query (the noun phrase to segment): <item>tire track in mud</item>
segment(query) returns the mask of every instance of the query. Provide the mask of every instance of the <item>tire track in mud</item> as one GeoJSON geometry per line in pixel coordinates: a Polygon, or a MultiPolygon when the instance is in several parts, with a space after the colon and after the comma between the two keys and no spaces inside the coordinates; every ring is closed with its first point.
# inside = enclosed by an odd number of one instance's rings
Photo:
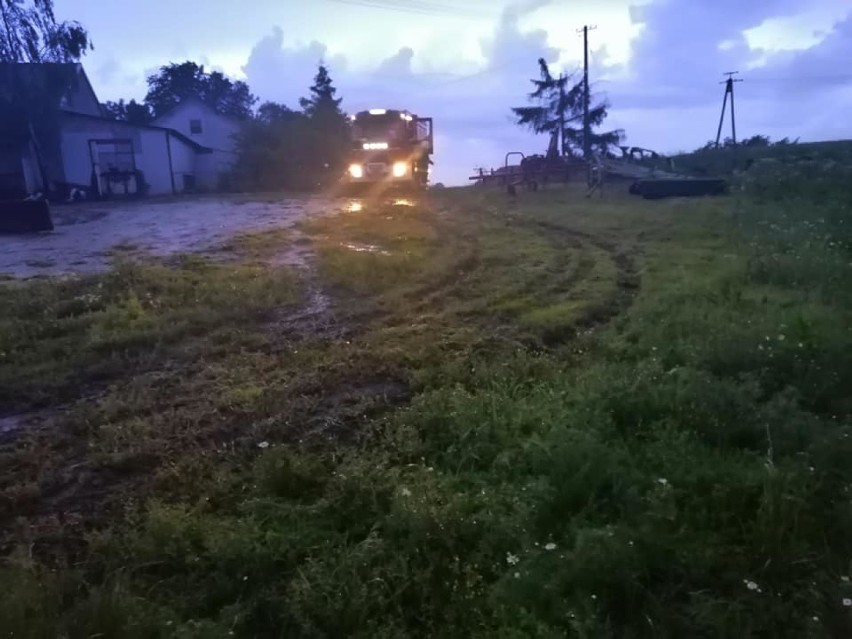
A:
{"type": "MultiPolygon", "coordinates": [[[[621,247],[610,241],[580,230],[542,220],[522,220],[520,226],[539,230],[559,250],[563,250],[568,246],[581,249],[585,246],[591,246],[607,255],[615,267],[616,274],[614,295],[612,303],[593,307],[576,323],[576,328],[594,330],[606,325],[629,309],[641,287],[641,280],[635,258],[636,249],[621,247]]],[[[561,282],[568,292],[577,286],[594,269],[594,262],[589,260],[585,268],[577,268],[569,277],[561,282]]],[[[561,334],[557,333],[549,336],[544,342],[547,347],[554,348],[573,339],[576,334],[576,330],[568,330],[561,334]]]]}
{"type": "MultiPolygon", "coordinates": [[[[142,504],[148,496],[160,495],[151,477],[180,458],[179,446],[133,460],[132,468],[115,468],[101,464],[89,454],[87,435],[70,427],[69,414],[73,407],[103,398],[104,392],[45,411],[10,415],[0,420],[0,461],[7,465],[0,483],[0,559],[21,543],[29,546],[31,554],[51,564],[85,556],[88,532],[121,520],[128,513],[128,504],[142,504]],[[33,453],[51,458],[48,471],[35,475],[34,482],[19,486],[12,476],[32,474],[37,465],[33,453]]],[[[354,439],[365,421],[411,398],[408,384],[377,369],[368,375],[355,375],[343,368],[319,372],[319,382],[299,380],[277,391],[285,395],[278,408],[286,413],[257,416],[255,424],[269,423],[270,441],[285,443],[303,442],[308,446],[354,439]]],[[[334,348],[334,343],[348,338],[357,328],[336,312],[334,301],[322,286],[315,271],[315,252],[304,243],[296,242],[282,253],[271,258],[270,266],[297,269],[305,292],[302,305],[275,310],[266,324],[272,346],[268,351],[271,356],[298,347],[334,348]]],[[[234,446],[249,461],[257,454],[256,442],[245,432],[244,416],[222,414],[219,423],[209,425],[192,444],[209,453],[225,443],[234,446]]],[[[142,376],[157,373],[145,370],[142,376]]]]}
{"type": "MultiPolygon", "coordinates": [[[[608,300],[587,310],[579,320],[560,330],[549,332],[542,336],[543,344],[529,345],[536,350],[543,346],[549,351],[574,339],[579,329],[594,330],[609,323],[628,309],[639,291],[641,282],[635,257],[636,249],[619,245],[609,240],[581,230],[546,221],[512,216],[504,228],[529,230],[548,241],[554,252],[550,259],[547,277],[530,292],[549,295],[569,294],[589,278],[595,269],[600,255],[604,255],[612,262],[615,272],[614,290],[608,300]],[[563,259],[568,251],[576,251],[576,263],[563,259]],[[557,270],[563,267],[567,269],[564,273],[557,270]]],[[[442,299],[465,295],[465,279],[476,274],[478,269],[483,268],[480,241],[476,234],[457,235],[463,246],[470,246],[470,251],[453,269],[440,278],[409,295],[418,308],[440,304],[442,299]]],[[[523,288],[505,293],[506,300],[524,295],[523,288]]],[[[443,225],[445,232],[454,232],[448,225],[443,225]]],[[[524,263],[517,263],[516,268],[523,269],[524,263]]],[[[514,323],[510,317],[502,323],[514,323]]]]}

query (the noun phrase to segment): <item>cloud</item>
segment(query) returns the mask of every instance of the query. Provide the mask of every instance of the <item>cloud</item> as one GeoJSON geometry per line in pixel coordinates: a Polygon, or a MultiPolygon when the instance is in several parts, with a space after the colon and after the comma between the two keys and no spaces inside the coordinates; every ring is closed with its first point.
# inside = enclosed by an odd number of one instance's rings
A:
{"type": "Polygon", "coordinates": [[[328,47],[321,42],[313,41],[305,45],[293,47],[284,47],[284,31],[276,25],[271,33],[255,44],[242,70],[252,91],[263,99],[282,102],[291,106],[297,104],[300,97],[305,95],[320,62],[324,62],[339,75],[346,72],[346,57],[338,55],[329,55],[328,47]]]}
{"type": "Polygon", "coordinates": [[[379,75],[411,75],[412,71],[412,62],[414,55],[414,51],[409,47],[403,47],[396,54],[382,61],[379,65],[376,73],[379,75]]]}
{"type": "Polygon", "coordinates": [[[844,61],[852,60],[852,10],[847,17],[834,25],[833,29],[826,33],[819,43],[802,51],[782,53],[755,73],[757,79],[775,78],[788,78],[795,81],[799,89],[811,90],[834,87],[849,86],[852,82],[852,75],[844,66],[844,61]]]}
{"type": "Polygon", "coordinates": [[[540,29],[525,32],[520,29],[520,19],[550,4],[552,0],[529,0],[513,4],[505,8],[500,17],[494,36],[480,40],[480,47],[490,69],[511,70],[527,69],[530,61],[542,57],[550,63],[558,59],[560,49],[549,45],[547,31],[540,29]]]}

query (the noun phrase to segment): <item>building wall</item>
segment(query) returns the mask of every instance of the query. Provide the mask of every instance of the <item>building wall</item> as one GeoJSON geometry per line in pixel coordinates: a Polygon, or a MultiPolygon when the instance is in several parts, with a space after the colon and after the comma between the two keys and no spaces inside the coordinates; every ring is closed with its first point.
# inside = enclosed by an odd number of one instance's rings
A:
{"type": "Polygon", "coordinates": [[[193,189],[193,182],[197,187],[198,183],[196,165],[197,160],[204,156],[197,154],[192,147],[173,135],[169,134],[169,143],[171,150],[172,164],[174,175],[175,191],[180,192],[193,189]]]}
{"type": "MultiPolygon", "coordinates": [[[[198,155],[193,147],[164,130],[136,126],[114,121],[83,118],[66,115],[63,119],[61,138],[61,151],[67,182],[87,186],[91,183],[93,164],[98,158],[98,145],[94,140],[128,140],[132,145],[132,158],[134,167],[141,171],[145,182],[149,185],[147,195],[160,195],[184,191],[184,175],[194,176],[196,169],[196,159],[198,155]],[[174,191],[172,178],[174,173],[174,191]]],[[[95,166],[99,175],[107,166],[95,166]]],[[[100,148],[108,149],[112,147],[106,145],[100,148]]],[[[131,190],[135,190],[135,186],[131,184],[131,190]]]]}
{"type": "MultiPolygon", "coordinates": [[[[173,129],[185,135],[203,146],[230,153],[234,153],[236,144],[234,136],[240,130],[240,122],[220,115],[199,101],[195,100],[187,100],[154,122],[155,125],[173,129]],[[199,120],[201,124],[201,133],[192,133],[191,120],[199,120]]],[[[232,161],[230,155],[228,159],[232,161]]]]}
{"type": "Polygon", "coordinates": [[[154,195],[173,194],[173,189],[169,156],[170,150],[168,142],[169,134],[164,131],[147,129],[142,131],[140,138],[140,145],[135,154],[137,168],[142,171],[144,180],[149,186],[148,195],[154,195]]]}
{"type": "Polygon", "coordinates": [[[196,167],[197,182],[200,187],[209,190],[214,190],[220,187],[221,182],[233,167],[235,154],[214,149],[211,153],[197,154],[196,167]]]}
{"type": "Polygon", "coordinates": [[[196,187],[206,189],[216,189],[222,177],[231,170],[236,160],[236,141],[234,136],[239,132],[241,124],[237,121],[220,115],[199,101],[192,99],[181,104],[165,115],[155,121],[155,125],[176,130],[195,142],[213,150],[212,154],[199,154],[194,168],[196,187]],[[192,133],[192,120],[200,121],[201,132],[192,133]]]}

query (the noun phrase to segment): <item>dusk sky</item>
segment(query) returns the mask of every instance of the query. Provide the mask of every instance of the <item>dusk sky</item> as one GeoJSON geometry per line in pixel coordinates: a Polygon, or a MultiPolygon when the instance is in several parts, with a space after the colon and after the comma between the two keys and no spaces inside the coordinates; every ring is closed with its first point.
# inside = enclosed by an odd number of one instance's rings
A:
{"type": "Polygon", "coordinates": [[[145,97],[145,76],[163,64],[193,60],[247,82],[260,100],[273,100],[298,108],[298,98],[306,94],[320,60],[327,62],[347,113],[370,107],[403,108],[435,119],[436,150],[433,180],[462,185],[475,166],[500,166],[506,151],[543,152],[548,141],[513,126],[509,107],[523,105],[537,71],[536,59],[544,56],[554,72],[578,73],[582,64],[582,37],[575,31],[585,23],[598,27],[590,33],[592,90],[612,103],[607,127],[625,129],[627,143],[668,152],[692,149],[715,137],[723,95],[722,72],[738,70],[744,82],[736,84],[737,137],[757,134],[813,140],[852,138],[852,3],[848,0],[482,0],[160,0],[127,0],[115,6],[100,0],[56,0],[57,17],[77,20],[87,27],[96,48],[82,60],[101,101],[145,97]]]}

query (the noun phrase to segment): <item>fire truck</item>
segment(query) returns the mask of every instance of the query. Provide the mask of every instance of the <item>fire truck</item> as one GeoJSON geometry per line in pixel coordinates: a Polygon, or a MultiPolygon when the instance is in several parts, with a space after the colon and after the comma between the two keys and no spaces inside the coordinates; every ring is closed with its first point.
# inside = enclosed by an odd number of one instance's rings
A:
{"type": "Polygon", "coordinates": [[[421,189],[427,186],[433,150],[432,118],[421,118],[405,110],[371,109],[350,116],[352,146],[348,156],[347,169],[344,180],[350,187],[365,186],[382,188],[404,187],[421,189]]]}

